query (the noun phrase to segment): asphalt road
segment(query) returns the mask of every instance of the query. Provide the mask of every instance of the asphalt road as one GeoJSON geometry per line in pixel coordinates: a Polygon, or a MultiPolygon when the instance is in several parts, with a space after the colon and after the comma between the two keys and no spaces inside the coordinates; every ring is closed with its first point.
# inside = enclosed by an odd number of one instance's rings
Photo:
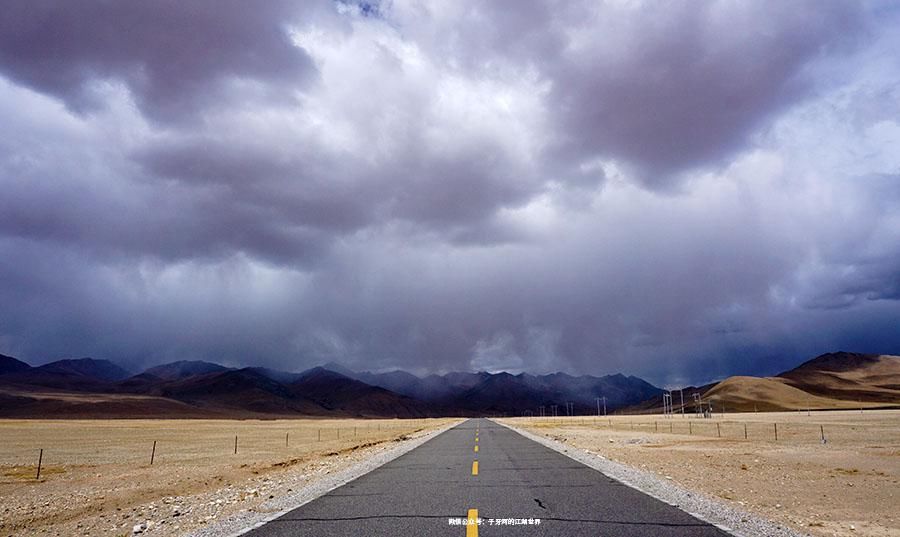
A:
{"type": "Polygon", "coordinates": [[[724,537],[728,534],[672,506],[656,500],[567,457],[486,419],[470,419],[387,464],[249,533],[252,537],[411,536],[517,536],[618,537],[633,536],[724,537]],[[477,510],[481,525],[462,525],[473,512],[477,510]],[[515,519],[517,523],[498,525],[498,519],[515,519]]]}

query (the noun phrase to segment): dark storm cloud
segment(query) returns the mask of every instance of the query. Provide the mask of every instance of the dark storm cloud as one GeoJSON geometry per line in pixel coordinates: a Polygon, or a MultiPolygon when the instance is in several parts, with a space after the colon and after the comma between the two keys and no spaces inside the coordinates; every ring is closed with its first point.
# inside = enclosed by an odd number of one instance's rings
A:
{"type": "MultiPolygon", "coordinates": [[[[519,205],[537,191],[537,183],[526,176],[501,148],[488,146],[467,148],[453,154],[428,154],[429,148],[411,149],[403,158],[383,163],[373,163],[354,155],[326,156],[298,148],[288,155],[268,147],[254,147],[232,140],[176,140],[143,149],[131,157],[153,177],[176,180],[186,189],[211,189],[221,192],[235,204],[248,205],[271,211],[265,221],[274,213],[284,219],[286,224],[307,226],[336,233],[352,232],[385,219],[406,220],[438,231],[447,227],[459,230],[481,227],[501,205],[519,205]]],[[[485,233],[484,238],[489,243],[491,233],[485,233]]]]}
{"type": "Polygon", "coordinates": [[[229,81],[251,80],[274,84],[295,83],[311,76],[313,67],[307,55],[289,42],[287,27],[297,15],[299,3],[274,1],[252,6],[241,1],[127,3],[96,1],[79,2],[35,1],[22,0],[5,3],[0,21],[0,62],[5,73],[11,78],[39,90],[60,97],[75,110],[91,109],[102,105],[91,86],[99,81],[110,80],[126,83],[138,103],[150,116],[166,120],[176,120],[229,96],[223,84],[229,81]]]}
{"type": "Polygon", "coordinates": [[[294,156],[278,156],[263,148],[237,147],[233,142],[178,140],[147,148],[131,157],[153,177],[164,180],[173,179],[187,191],[209,189],[221,193],[225,205],[245,205],[248,209],[263,211],[258,220],[265,221],[280,219],[283,226],[307,226],[321,230],[343,231],[357,229],[371,221],[371,192],[367,201],[362,189],[350,193],[324,179],[320,166],[330,164],[305,161],[294,156]]]}
{"type": "Polygon", "coordinates": [[[43,144],[43,161],[17,167],[9,158],[0,167],[4,174],[4,196],[0,198],[0,227],[2,235],[56,243],[61,247],[73,244],[102,258],[125,256],[144,257],[148,256],[173,261],[190,259],[227,257],[239,250],[281,261],[308,262],[325,247],[325,238],[317,229],[304,226],[274,203],[237,199],[227,190],[211,188],[191,188],[175,183],[159,188],[154,184],[123,180],[116,174],[127,173],[138,175],[134,169],[115,159],[106,163],[111,169],[97,171],[95,161],[99,156],[79,151],[68,151],[46,140],[43,144]]]}
{"type": "MultiPolygon", "coordinates": [[[[625,51],[622,56],[598,56],[590,46],[565,55],[554,89],[567,133],[578,133],[571,138],[574,150],[584,155],[599,154],[619,158],[636,169],[647,185],[664,188],[674,174],[694,167],[717,164],[735,153],[752,133],[777,112],[809,94],[815,88],[804,72],[805,64],[854,41],[862,23],[858,5],[843,2],[794,4],[761,2],[736,5],[685,3],[663,4],[647,13],[627,18],[623,28],[605,24],[601,14],[594,22],[602,24],[625,51]]],[[[607,32],[584,36],[584,40],[607,39],[607,32]]]]}
{"type": "Polygon", "coordinates": [[[484,369],[642,374],[657,382],[703,381],[730,373],[771,374],[823,351],[898,352],[900,245],[898,78],[894,9],[846,2],[583,3],[527,2],[304,3],[10,3],[0,15],[0,189],[0,351],[38,362],[68,355],[95,355],[139,367],[180,358],[297,369],[333,360],[358,368],[404,368],[425,371],[484,369]]]}
{"type": "Polygon", "coordinates": [[[864,26],[860,4],[849,2],[757,2],[743,4],[687,1],[660,3],[600,3],[492,2],[459,2],[453,8],[435,7],[423,26],[417,17],[408,29],[453,62],[493,73],[512,63],[516,67],[527,66],[541,73],[552,84],[550,104],[559,130],[552,152],[569,166],[600,157],[621,160],[650,188],[670,189],[681,171],[721,163],[741,148],[749,136],[775,114],[816,89],[804,69],[809,63],[856,43],[864,26]],[[449,22],[438,15],[441,10],[452,11],[449,22]]]}

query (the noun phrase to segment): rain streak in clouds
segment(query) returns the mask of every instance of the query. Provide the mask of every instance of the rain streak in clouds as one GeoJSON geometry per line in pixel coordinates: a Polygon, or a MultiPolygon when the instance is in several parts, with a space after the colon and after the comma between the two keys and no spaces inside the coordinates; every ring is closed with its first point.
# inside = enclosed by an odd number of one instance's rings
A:
{"type": "Polygon", "coordinates": [[[181,358],[296,370],[333,360],[358,369],[557,371],[598,374],[621,371],[664,384],[707,380],[730,373],[771,374],[825,351],[897,352],[900,347],[900,10],[891,2],[383,2],[168,2],[152,3],[11,1],[0,12],[0,318],[0,352],[40,363],[66,356],[106,357],[135,368],[181,358]]]}

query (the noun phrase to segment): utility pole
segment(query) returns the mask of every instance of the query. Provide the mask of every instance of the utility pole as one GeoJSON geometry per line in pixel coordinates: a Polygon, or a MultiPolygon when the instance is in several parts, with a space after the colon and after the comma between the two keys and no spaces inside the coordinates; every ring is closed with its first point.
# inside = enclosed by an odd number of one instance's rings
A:
{"type": "Polygon", "coordinates": [[[602,397],[603,403],[603,413],[605,417],[607,414],[607,409],[606,402],[607,398],[604,396],[602,397]]]}
{"type": "Polygon", "coordinates": [[[597,412],[598,418],[600,415],[600,398],[598,397],[596,398],[597,408],[597,412]]]}
{"type": "Polygon", "coordinates": [[[681,406],[681,412],[683,419],[685,414],[684,411],[684,406],[683,389],[680,389],[679,392],[680,392],[681,406]]]}

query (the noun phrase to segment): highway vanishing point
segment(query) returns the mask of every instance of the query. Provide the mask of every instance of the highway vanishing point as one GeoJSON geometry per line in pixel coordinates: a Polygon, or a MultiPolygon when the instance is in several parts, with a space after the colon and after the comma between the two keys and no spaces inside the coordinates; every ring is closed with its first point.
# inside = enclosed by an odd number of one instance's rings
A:
{"type": "Polygon", "coordinates": [[[581,537],[725,537],[729,534],[674,507],[649,496],[488,419],[469,419],[392,461],[246,534],[253,537],[438,536],[478,537],[503,536],[513,537],[554,536],[581,537]]]}

